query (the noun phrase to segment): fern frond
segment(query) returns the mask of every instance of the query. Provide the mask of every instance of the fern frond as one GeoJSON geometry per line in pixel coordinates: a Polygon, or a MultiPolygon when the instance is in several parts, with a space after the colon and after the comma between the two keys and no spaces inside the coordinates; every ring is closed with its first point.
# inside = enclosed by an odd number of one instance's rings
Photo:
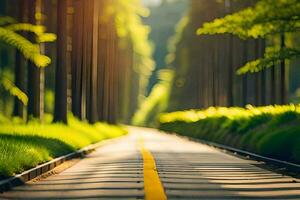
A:
{"type": "Polygon", "coordinates": [[[273,0],[261,0],[256,3],[255,6],[247,8],[238,12],[228,15],[223,18],[215,19],[214,21],[206,23],[202,27],[197,30],[197,35],[210,34],[222,34],[227,33],[236,35],[244,39],[249,37],[254,38],[266,37],[267,35],[271,35],[286,32],[295,32],[300,30],[300,0],[277,0],[275,4],[273,0]]]}
{"type": "Polygon", "coordinates": [[[4,89],[8,91],[11,95],[17,97],[23,104],[23,105],[27,106],[28,104],[28,96],[21,90],[16,86],[8,79],[4,77],[2,77],[1,80],[1,85],[3,85],[4,89]]]}
{"type": "Polygon", "coordinates": [[[40,50],[38,45],[33,44],[25,38],[22,36],[18,34],[13,31],[0,27],[0,40],[1,40],[17,48],[24,56],[26,58],[32,61],[36,66],[41,67],[45,67],[51,63],[51,59],[48,57],[44,55],[40,54],[40,50]]]}
{"type": "Polygon", "coordinates": [[[27,23],[15,23],[17,24],[13,24],[3,27],[5,28],[12,31],[16,32],[21,31],[31,32],[37,35],[40,35],[44,33],[46,29],[45,26],[39,25],[35,25],[27,23]]]}
{"type": "Polygon", "coordinates": [[[296,49],[288,48],[277,49],[279,48],[276,48],[270,47],[266,49],[266,54],[265,52],[264,58],[262,58],[249,62],[238,70],[236,73],[240,75],[248,73],[255,73],[267,68],[272,67],[277,64],[279,64],[282,60],[295,58],[300,57],[300,50],[296,49]]]}
{"type": "Polygon", "coordinates": [[[38,36],[37,37],[37,42],[39,43],[52,42],[56,41],[57,37],[56,34],[50,33],[44,33],[38,36]]]}

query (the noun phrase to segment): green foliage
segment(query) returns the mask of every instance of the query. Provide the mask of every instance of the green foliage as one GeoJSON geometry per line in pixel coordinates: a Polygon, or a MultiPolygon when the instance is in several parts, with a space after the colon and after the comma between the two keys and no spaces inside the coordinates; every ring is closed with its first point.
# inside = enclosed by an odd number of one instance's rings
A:
{"type": "Polygon", "coordinates": [[[51,63],[51,59],[46,56],[41,54],[39,45],[31,42],[27,39],[21,35],[16,32],[22,31],[34,33],[36,36],[37,43],[48,42],[52,42],[56,40],[56,35],[49,33],[45,33],[45,28],[44,26],[28,24],[29,23],[16,23],[12,18],[8,17],[0,17],[0,41],[4,42],[18,49],[24,56],[26,58],[30,60],[38,67],[45,67],[51,63]]]}
{"type": "Polygon", "coordinates": [[[113,14],[115,18],[115,24],[117,31],[118,36],[122,39],[130,38],[130,39],[134,54],[134,59],[133,63],[134,71],[139,74],[139,92],[140,100],[144,98],[146,88],[148,84],[149,78],[152,74],[155,67],[155,63],[152,58],[153,48],[151,44],[148,39],[150,31],[150,27],[143,24],[142,17],[146,17],[150,14],[148,9],[144,8],[139,0],[117,0],[117,2],[109,6],[105,11],[109,14],[113,14]]]}
{"type": "Polygon", "coordinates": [[[2,84],[6,91],[7,91],[13,96],[17,97],[23,104],[23,105],[27,106],[28,102],[28,98],[26,94],[13,84],[13,82],[12,82],[8,79],[2,76],[1,78],[0,76],[0,83],[2,84]]]}
{"type": "Polygon", "coordinates": [[[45,92],[45,112],[48,113],[53,113],[54,109],[55,99],[54,92],[51,90],[47,89],[45,92]]]}
{"type": "Polygon", "coordinates": [[[137,111],[133,117],[132,122],[133,125],[142,126],[153,126],[159,114],[167,109],[173,77],[173,71],[169,70],[160,70],[158,74],[159,83],[155,84],[151,91],[149,96],[143,101],[140,107],[137,111]]]}
{"type": "Polygon", "coordinates": [[[246,38],[250,37],[254,38],[265,37],[271,34],[275,34],[287,32],[294,32],[299,30],[300,26],[300,0],[278,0],[275,2],[272,0],[261,0],[253,7],[248,8],[233,14],[225,16],[224,18],[216,19],[212,22],[204,24],[204,26],[197,30],[197,34],[220,34],[229,33],[237,35],[242,38],[246,38]]]}
{"type": "Polygon", "coordinates": [[[4,27],[5,28],[12,31],[16,32],[20,31],[24,31],[33,33],[37,35],[40,35],[44,33],[45,31],[45,27],[40,25],[35,25],[27,23],[14,23],[16,24],[12,24],[4,27]]]}
{"type": "Polygon", "coordinates": [[[36,40],[37,40],[38,43],[41,43],[52,42],[56,41],[57,37],[55,34],[51,33],[43,33],[39,35],[38,35],[36,40]]]}
{"type": "Polygon", "coordinates": [[[40,50],[38,45],[33,44],[22,36],[8,29],[1,27],[0,28],[0,40],[4,42],[17,48],[24,56],[26,58],[32,61],[36,66],[40,67],[44,67],[50,64],[51,60],[49,57],[40,54],[40,50]]]}
{"type": "Polygon", "coordinates": [[[36,35],[36,39],[37,43],[54,42],[57,38],[55,34],[51,33],[46,33],[46,27],[41,25],[34,25],[27,23],[15,23],[17,24],[12,24],[5,27],[7,29],[15,32],[24,31],[33,33],[36,35]]]}
{"type": "Polygon", "coordinates": [[[0,18],[0,26],[1,26],[9,24],[16,23],[15,19],[11,17],[7,16],[3,16],[1,17],[0,18]]]}
{"type": "MultiPolygon", "coordinates": [[[[228,33],[236,35],[243,39],[250,38],[265,38],[270,35],[299,32],[300,28],[300,0],[279,0],[275,2],[272,0],[261,0],[254,6],[232,14],[228,15],[223,18],[215,19],[213,22],[205,23],[202,28],[197,29],[197,35],[208,34],[223,34],[228,33]]],[[[283,60],[296,58],[300,56],[298,49],[287,48],[281,49],[272,47],[268,49],[264,57],[260,59],[249,62],[238,71],[238,74],[244,74],[250,72],[258,72],[275,64],[283,60]]]]}
{"type": "MultiPolygon", "coordinates": [[[[48,42],[52,42],[56,40],[56,35],[51,33],[45,33],[46,27],[39,25],[34,25],[27,23],[16,23],[14,19],[10,17],[0,17],[0,41],[5,43],[16,48],[23,54],[25,58],[31,61],[38,67],[44,67],[48,66],[51,62],[50,58],[40,53],[40,49],[39,44],[35,44],[31,42],[23,36],[18,33],[20,31],[32,33],[36,35],[36,42],[39,43],[48,42]]],[[[7,78],[2,76],[0,79],[0,83],[5,89],[7,91],[13,96],[15,96],[26,106],[28,102],[28,98],[26,94],[17,87],[7,78]]]]}
{"type": "Polygon", "coordinates": [[[144,23],[151,27],[151,32],[149,36],[150,40],[154,43],[154,50],[153,57],[156,63],[156,68],[151,77],[150,81],[148,85],[148,89],[149,93],[152,88],[157,82],[157,72],[162,69],[166,66],[165,58],[168,53],[168,41],[171,36],[175,34],[174,25],[181,19],[187,8],[189,3],[188,1],[176,0],[166,1],[158,6],[149,6],[150,12],[150,16],[143,19],[144,23]]]}
{"type": "Polygon", "coordinates": [[[285,106],[274,106],[256,107],[248,106],[245,108],[234,107],[230,108],[225,108],[221,107],[217,108],[212,107],[205,110],[196,110],[184,111],[162,114],[160,117],[160,129],[167,131],[202,139],[224,144],[242,149],[263,155],[284,160],[300,163],[299,149],[300,139],[299,129],[300,119],[300,105],[287,105],[285,106]]]}
{"type": "Polygon", "coordinates": [[[264,58],[262,58],[249,62],[244,66],[240,68],[237,72],[239,75],[249,73],[253,73],[258,72],[266,68],[273,67],[277,64],[280,64],[281,61],[285,59],[291,59],[295,58],[300,57],[300,50],[295,49],[291,48],[276,48],[271,47],[267,48],[265,53],[264,58]]]}
{"type": "MultiPolygon", "coordinates": [[[[0,71],[0,92],[1,96],[0,101],[0,112],[4,115],[9,115],[12,113],[14,98],[15,96],[12,95],[11,90],[15,87],[9,87],[9,88],[3,84],[3,80],[7,79],[11,84],[14,80],[14,75],[12,71],[7,67],[3,67],[0,71]]],[[[20,88],[16,88],[17,90],[20,88]]],[[[1,119],[0,121],[1,123],[1,119]]]]}
{"type": "Polygon", "coordinates": [[[84,147],[90,144],[98,142],[105,139],[116,137],[126,134],[126,130],[121,127],[108,125],[103,123],[97,123],[93,125],[80,121],[71,116],[69,118],[69,125],[57,124],[51,124],[49,120],[46,124],[42,124],[31,122],[27,125],[14,123],[7,120],[3,120],[0,114],[0,121],[4,123],[0,127],[0,176],[10,176],[16,173],[18,173],[42,163],[84,147]]]}
{"type": "Polygon", "coordinates": [[[168,65],[174,62],[176,55],[175,56],[177,48],[177,47],[183,36],[184,31],[188,24],[189,24],[190,20],[188,16],[186,14],[185,16],[181,18],[181,19],[176,26],[175,30],[175,34],[169,39],[168,44],[168,49],[169,53],[166,57],[166,60],[165,60],[168,65]]]}

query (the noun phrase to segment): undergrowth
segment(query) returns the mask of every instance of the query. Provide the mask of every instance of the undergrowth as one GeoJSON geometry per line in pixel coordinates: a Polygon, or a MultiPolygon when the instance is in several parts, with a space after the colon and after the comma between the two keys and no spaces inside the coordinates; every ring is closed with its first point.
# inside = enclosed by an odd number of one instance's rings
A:
{"type": "Polygon", "coordinates": [[[300,105],[287,105],[283,106],[273,106],[257,107],[247,106],[246,108],[234,107],[230,108],[220,107],[216,108],[212,107],[205,110],[196,110],[182,111],[162,114],[159,119],[160,123],[160,129],[165,131],[172,132],[187,136],[227,145],[259,154],[270,157],[293,162],[300,163],[300,105]]]}
{"type": "Polygon", "coordinates": [[[127,131],[122,127],[110,125],[103,123],[97,123],[92,125],[82,122],[71,116],[69,116],[69,125],[59,124],[50,124],[51,118],[49,115],[46,124],[42,124],[35,122],[31,122],[28,124],[22,124],[19,119],[11,121],[2,116],[1,115],[0,120],[0,178],[11,176],[57,157],[67,154],[91,144],[98,142],[105,139],[117,137],[126,134],[127,131]]]}

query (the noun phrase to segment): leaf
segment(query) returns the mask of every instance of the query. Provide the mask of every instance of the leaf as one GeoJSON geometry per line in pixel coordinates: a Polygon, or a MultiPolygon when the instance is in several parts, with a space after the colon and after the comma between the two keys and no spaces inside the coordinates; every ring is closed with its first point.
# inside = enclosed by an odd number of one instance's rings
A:
{"type": "Polygon", "coordinates": [[[6,90],[13,96],[17,97],[23,104],[23,105],[27,106],[28,104],[28,98],[26,94],[12,83],[10,80],[4,77],[2,77],[0,82],[3,86],[5,89],[6,90]]]}
{"type": "Polygon", "coordinates": [[[52,42],[56,41],[57,37],[56,34],[50,33],[44,33],[40,35],[37,37],[37,42],[39,43],[52,42]]]}
{"type": "Polygon", "coordinates": [[[18,24],[14,24],[4,27],[5,28],[12,31],[16,32],[21,31],[31,32],[37,35],[40,35],[44,33],[46,29],[46,27],[45,26],[29,24],[30,23],[16,23],[18,24]]]}
{"type": "Polygon", "coordinates": [[[300,57],[300,50],[298,49],[288,48],[284,48],[280,49],[272,47],[270,47],[266,49],[266,54],[265,52],[264,58],[262,58],[249,62],[238,70],[236,74],[242,75],[242,74],[259,72],[265,69],[270,67],[274,67],[274,65],[278,64],[282,61],[286,59],[291,59],[295,58],[300,57]]]}
{"type": "Polygon", "coordinates": [[[40,54],[40,49],[38,45],[33,44],[25,38],[22,36],[12,31],[5,28],[0,27],[0,40],[8,44],[17,48],[24,56],[26,58],[32,61],[36,66],[41,67],[45,67],[50,64],[51,60],[49,57],[40,54]]]}
{"type": "Polygon", "coordinates": [[[197,30],[197,35],[210,34],[221,34],[228,33],[236,35],[242,38],[257,38],[261,37],[263,38],[269,35],[280,33],[289,32],[294,32],[300,30],[300,0],[276,0],[276,4],[273,0],[261,0],[254,6],[232,14],[228,15],[223,18],[216,19],[212,22],[206,23],[202,27],[197,30]]]}

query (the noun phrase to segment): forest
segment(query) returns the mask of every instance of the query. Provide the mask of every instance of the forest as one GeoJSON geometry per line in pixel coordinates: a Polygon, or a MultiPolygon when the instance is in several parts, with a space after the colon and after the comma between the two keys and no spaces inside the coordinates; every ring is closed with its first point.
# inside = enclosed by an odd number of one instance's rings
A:
{"type": "Polygon", "coordinates": [[[57,158],[101,141],[130,134],[130,126],[149,127],[187,137],[220,144],[279,160],[300,164],[300,42],[299,38],[300,24],[300,0],[165,0],[157,1],[152,5],[149,0],[0,0],[0,177],[0,181],[57,158]]]}

